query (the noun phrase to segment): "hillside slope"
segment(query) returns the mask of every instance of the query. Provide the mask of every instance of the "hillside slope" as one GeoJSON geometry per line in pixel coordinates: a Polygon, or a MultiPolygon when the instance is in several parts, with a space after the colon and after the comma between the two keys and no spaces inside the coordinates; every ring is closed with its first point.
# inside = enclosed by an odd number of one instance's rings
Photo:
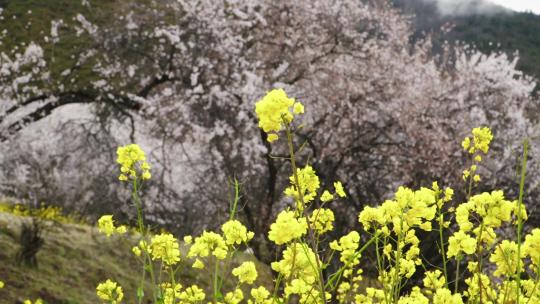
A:
{"type": "Polygon", "coordinates": [[[490,9],[486,9],[487,1],[469,1],[469,7],[461,8],[454,12],[446,12],[444,15],[433,1],[419,0],[391,0],[395,5],[407,14],[414,15],[413,22],[418,37],[427,32],[434,32],[435,43],[440,45],[445,41],[455,42],[460,41],[475,45],[480,50],[487,53],[493,51],[503,51],[509,54],[519,51],[520,57],[518,68],[528,74],[540,79],[540,16],[529,12],[515,12],[492,4],[490,9]],[[440,32],[440,28],[448,24],[453,25],[453,30],[447,33],[440,32]]]}
{"type": "MultiPolygon", "coordinates": [[[[15,262],[15,257],[19,247],[18,240],[22,222],[30,222],[31,218],[16,216],[6,213],[0,212],[0,280],[5,281],[5,287],[0,290],[0,304],[22,303],[23,300],[40,298],[49,304],[68,304],[99,303],[95,293],[95,288],[98,283],[109,278],[116,281],[123,287],[125,295],[125,303],[136,303],[134,298],[137,282],[140,276],[140,264],[130,250],[137,241],[136,237],[115,236],[108,238],[98,232],[96,228],[84,225],[64,224],[46,222],[46,229],[43,235],[45,242],[43,247],[37,255],[38,267],[18,266],[15,262]]],[[[190,261],[181,263],[181,282],[184,286],[190,284],[197,284],[204,288],[208,288],[208,276],[193,271],[190,261]]],[[[256,261],[259,274],[258,283],[268,287],[272,287],[272,278],[269,268],[265,265],[256,261]]],[[[240,253],[233,263],[235,265],[247,260],[255,260],[251,255],[240,253]]]]}

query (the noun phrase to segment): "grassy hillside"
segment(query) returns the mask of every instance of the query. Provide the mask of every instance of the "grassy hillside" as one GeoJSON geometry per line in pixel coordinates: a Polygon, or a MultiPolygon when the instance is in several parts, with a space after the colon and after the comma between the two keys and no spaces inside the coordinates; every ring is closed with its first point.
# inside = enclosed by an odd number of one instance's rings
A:
{"type": "MultiPolygon", "coordinates": [[[[31,221],[30,217],[17,216],[7,213],[0,212],[0,280],[5,281],[5,288],[0,289],[0,303],[5,304],[17,303],[27,299],[41,298],[47,303],[52,304],[99,303],[95,293],[95,287],[99,282],[110,278],[119,282],[124,289],[125,297],[125,303],[136,303],[134,298],[137,282],[140,276],[140,265],[131,251],[132,246],[138,241],[135,236],[129,237],[119,236],[108,238],[101,234],[94,228],[86,225],[64,224],[46,222],[46,229],[43,235],[45,240],[44,247],[38,252],[38,267],[19,266],[15,262],[15,257],[19,247],[18,240],[22,223],[31,221]]],[[[181,265],[181,282],[184,286],[188,284],[197,284],[202,287],[209,288],[209,278],[204,274],[195,272],[191,267],[192,262],[184,261],[181,265]]],[[[272,278],[268,267],[256,261],[259,274],[258,283],[271,288],[272,278]]],[[[236,265],[246,260],[255,260],[251,255],[240,253],[232,264],[236,265]]]]}

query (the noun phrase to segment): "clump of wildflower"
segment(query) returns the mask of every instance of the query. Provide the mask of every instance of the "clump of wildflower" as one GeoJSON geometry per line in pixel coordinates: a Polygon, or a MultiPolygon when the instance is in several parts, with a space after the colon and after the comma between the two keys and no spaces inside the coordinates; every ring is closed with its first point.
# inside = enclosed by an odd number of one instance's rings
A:
{"type": "Polygon", "coordinates": [[[163,294],[163,304],[173,304],[177,303],[176,301],[179,297],[181,293],[181,288],[183,287],[179,284],[176,284],[173,286],[169,283],[165,284],[162,284],[163,294]]]}
{"type": "Polygon", "coordinates": [[[463,302],[462,298],[460,294],[452,294],[451,291],[446,288],[440,288],[438,289],[437,289],[433,297],[433,304],[463,304],[463,302]]]}
{"type": "Polygon", "coordinates": [[[304,113],[304,106],[300,103],[288,97],[283,89],[274,89],[266,94],[263,98],[256,103],[255,107],[255,111],[259,121],[259,127],[265,132],[269,134],[267,140],[270,142],[277,140],[279,136],[276,133],[282,130],[284,124],[291,124],[295,114],[296,115],[304,113]]]}
{"type": "Polygon", "coordinates": [[[141,253],[141,249],[137,246],[134,246],[132,249],[133,254],[138,257],[140,257],[142,252],[141,253]]]}
{"type": "Polygon", "coordinates": [[[152,256],[153,260],[159,259],[168,265],[173,265],[180,261],[180,254],[178,242],[176,238],[172,235],[167,233],[163,233],[155,236],[151,239],[150,245],[150,249],[152,256]]]}
{"type": "Polygon", "coordinates": [[[330,248],[337,251],[341,252],[340,261],[344,263],[345,265],[350,266],[358,265],[359,261],[360,255],[355,253],[358,248],[360,239],[360,235],[356,231],[352,231],[347,235],[340,237],[339,242],[335,240],[329,244],[330,248]]]}
{"type": "Polygon", "coordinates": [[[523,245],[523,251],[526,256],[530,257],[533,266],[532,269],[536,271],[540,268],[540,228],[536,228],[531,231],[531,233],[526,236],[523,245]]]}
{"type": "MultiPolygon", "coordinates": [[[[514,275],[517,271],[518,256],[517,243],[508,241],[509,240],[504,240],[497,246],[496,246],[494,251],[491,255],[489,261],[495,264],[497,268],[494,273],[495,276],[510,276],[514,275]]],[[[521,272],[524,264],[520,261],[520,270],[521,272]]],[[[524,257],[524,253],[522,250],[520,259],[524,257]]]]}
{"type": "Polygon", "coordinates": [[[265,303],[270,295],[270,293],[265,287],[261,286],[257,288],[252,288],[250,293],[253,299],[253,303],[256,304],[260,304],[265,303]]]}
{"type": "Polygon", "coordinates": [[[218,233],[204,231],[201,236],[195,238],[194,242],[190,248],[187,256],[191,258],[192,257],[207,257],[210,253],[214,256],[219,259],[225,259],[227,255],[227,246],[226,242],[221,235],[217,234],[218,233]]]}
{"type": "Polygon", "coordinates": [[[325,208],[319,208],[314,210],[309,219],[311,226],[315,229],[318,234],[322,234],[329,231],[333,230],[333,224],[335,217],[333,211],[329,209],[325,208]]]}
{"type": "Polygon", "coordinates": [[[340,181],[336,181],[335,183],[334,181],[334,186],[335,192],[338,196],[342,198],[346,197],[346,194],[343,187],[342,183],[340,181]]]}
{"type": "Polygon", "coordinates": [[[146,161],[146,157],[144,151],[136,144],[131,144],[117,148],[117,163],[121,165],[120,169],[121,173],[119,176],[119,180],[126,181],[131,178],[132,179],[136,178],[139,173],[142,179],[151,179],[150,166],[146,161]]]}
{"type": "MultiPolygon", "coordinates": [[[[44,304],[43,300],[39,298],[33,303],[36,304],[44,304]]],[[[33,304],[32,301],[27,299],[27,300],[24,301],[23,304],[33,304]]]]}
{"type": "Polygon", "coordinates": [[[113,216],[111,215],[102,215],[98,221],[98,227],[99,231],[103,233],[108,237],[115,233],[117,233],[121,234],[126,233],[127,230],[125,226],[123,226],[115,227],[114,222],[113,216]]]}
{"type": "Polygon", "coordinates": [[[386,222],[383,211],[379,208],[375,208],[368,206],[367,206],[360,212],[359,217],[359,221],[363,226],[366,231],[371,229],[373,224],[377,225],[376,226],[385,224],[386,222]]]}
{"type": "Polygon", "coordinates": [[[283,211],[279,213],[275,223],[270,226],[269,239],[278,245],[281,245],[287,243],[304,235],[307,231],[307,223],[305,218],[296,218],[294,211],[283,211]]]}
{"type": "Polygon", "coordinates": [[[283,258],[279,261],[271,263],[271,268],[285,277],[289,277],[292,273],[296,277],[300,278],[311,285],[316,279],[318,275],[317,271],[313,265],[316,265],[318,258],[309,246],[304,243],[291,243],[283,252],[283,258]]]}
{"type": "Polygon", "coordinates": [[[203,301],[205,298],[205,294],[203,290],[196,285],[192,285],[184,290],[185,291],[181,292],[178,298],[184,302],[181,303],[197,303],[203,301]]]}
{"type": "Polygon", "coordinates": [[[465,282],[468,286],[467,290],[463,293],[468,299],[469,303],[480,303],[480,299],[496,299],[497,295],[495,290],[492,287],[490,278],[485,274],[474,273],[471,277],[465,279],[465,282]]]}
{"type": "Polygon", "coordinates": [[[248,230],[240,221],[236,220],[231,220],[226,222],[226,223],[222,225],[221,229],[225,237],[225,240],[228,245],[238,244],[245,243],[252,239],[254,235],[254,233],[248,230]]]}
{"type": "Polygon", "coordinates": [[[244,296],[242,290],[237,288],[234,291],[226,293],[224,298],[224,302],[227,304],[239,304],[244,298],[244,296]]]}
{"type": "Polygon", "coordinates": [[[435,216],[437,209],[435,191],[425,188],[415,191],[405,187],[399,187],[395,195],[395,199],[385,201],[379,208],[374,208],[366,206],[359,216],[359,220],[363,225],[366,230],[370,229],[373,225],[380,225],[387,226],[391,224],[393,231],[397,234],[408,231],[411,227],[418,227],[426,231],[431,231],[431,221],[435,216]]]}
{"type": "Polygon", "coordinates": [[[476,248],[477,243],[475,239],[468,235],[464,232],[460,230],[455,233],[449,238],[449,242],[447,254],[448,257],[452,257],[454,256],[459,257],[462,252],[470,255],[474,253],[476,248]]]}
{"type": "Polygon", "coordinates": [[[117,284],[117,283],[112,281],[108,279],[107,281],[99,284],[96,289],[97,295],[102,301],[113,304],[117,304],[120,303],[124,296],[123,292],[122,287],[117,284]]]}
{"type": "Polygon", "coordinates": [[[321,196],[320,199],[323,202],[328,202],[334,199],[334,196],[327,190],[325,190],[321,196]]]}
{"type": "Polygon", "coordinates": [[[197,258],[192,265],[193,268],[198,269],[204,269],[205,267],[204,263],[199,259],[197,258]]]}
{"type": "Polygon", "coordinates": [[[0,281],[0,289],[4,288],[5,284],[3,281],[0,281]]]}
{"type": "Polygon", "coordinates": [[[463,171],[463,179],[466,180],[470,178],[476,183],[480,182],[481,178],[479,174],[477,174],[477,164],[482,161],[482,156],[478,153],[482,151],[485,155],[489,150],[489,146],[493,136],[490,129],[486,127],[482,127],[480,128],[474,128],[472,131],[472,141],[470,137],[466,137],[462,142],[463,149],[473,156],[473,164],[467,169],[463,171]]]}
{"type": "Polygon", "coordinates": [[[429,303],[429,299],[423,295],[419,287],[418,286],[414,286],[410,294],[405,296],[402,296],[398,301],[399,304],[427,304],[429,303]]]}
{"type": "Polygon", "coordinates": [[[254,262],[249,261],[247,262],[243,262],[240,266],[235,268],[232,270],[232,274],[237,277],[240,283],[244,283],[251,284],[257,279],[257,272],[256,267],[254,262]]]}
{"type": "Polygon", "coordinates": [[[476,153],[478,151],[482,151],[485,155],[488,152],[490,143],[492,141],[493,137],[491,130],[487,127],[477,127],[472,130],[472,136],[473,134],[472,142],[470,137],[466,137],[462,142],[462,146],[464,150],[471,154],[476,153]]]}
{"type": "Polygon", "coordinates": [[[471,197],[468,202],[460,204],[456,209],[456,221],[462,231],[467,232],[473,228],[473,225],[470,221],[471,212],[474,212],[481,217],[482,220],[485,227],[494,228],[500,227],[503,222],[509,222],[512,218],[512,214],[516,208],[515,202],[505,200],[503,191],[497,190],[490,193],[485,192],[471,197]]]}
{"type": "Polygon", "coordinates": [[[304,168],[297,168],[298,185],[297,186],[294,174],[290,176],[290,180],[291,186],[287,187],[284,192],[286,196],[293,198],[301,211],[304,207],[301,203],[300,194],[302,197],[303,203],[306,204],[312,201],[317,195],[316,191],[320,188],[320,181],[315,171],[311,166],[308,165],[304,168]]]}
{"type": "MultiPolygon", "coordinates": [[[[299,303],[322,303],[320,293],[318,289],[311,283],[307,281],[302,277],[298,277],[300,278],[293,279],[290,283],[285,285],[285,296],[288,297],[293,294],[299,295],[299,303]]],[[[331,297],[331,293],[325,293],[325,299],[330,302],[331,297]]]]}
{"type": "MultiPolygon", "coordinates": [[[[424,287],[428,289],[435,290],[437,290],[441,288],[446,285],[446,280],[441,271],[440,270],[437,270],[433,271],[426,271],[424,275],[425,276],[423,280],[424,287]]],[[[429,290],[429,294],[430,293],[432,292],[429,290]]]]}

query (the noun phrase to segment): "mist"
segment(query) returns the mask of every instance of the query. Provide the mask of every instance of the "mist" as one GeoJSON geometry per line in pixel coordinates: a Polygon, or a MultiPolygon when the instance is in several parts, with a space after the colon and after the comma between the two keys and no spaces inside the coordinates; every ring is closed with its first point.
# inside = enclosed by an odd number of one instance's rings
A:
{"type": "Polygon", "coordinates": [[[503,7],[488,1],[482,0],[422,0],[423,2],[428,3],[435,3],[438,11],[441,15],[448,16],[458,16],[481,15],[490,15],[502,13],[508,13],[512,11],[503,7]]]}

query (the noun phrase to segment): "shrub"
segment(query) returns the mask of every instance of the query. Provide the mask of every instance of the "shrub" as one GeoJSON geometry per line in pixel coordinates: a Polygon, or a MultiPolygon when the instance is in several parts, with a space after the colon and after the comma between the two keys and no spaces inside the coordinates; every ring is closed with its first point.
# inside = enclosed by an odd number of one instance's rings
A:
{"type": "Polygon", "coordinates": [[[16,256],[16,260],[18,264],[23,264],[27,266],[36,267],[38,266],[37,258],[37,254],[44,244],[44,240],[42,237],[43,228],[42,224],[40,220],[33,217],[30,223],[26,222],[22,223],[21,231],[19,239],[20,248],[16,256]]]}

